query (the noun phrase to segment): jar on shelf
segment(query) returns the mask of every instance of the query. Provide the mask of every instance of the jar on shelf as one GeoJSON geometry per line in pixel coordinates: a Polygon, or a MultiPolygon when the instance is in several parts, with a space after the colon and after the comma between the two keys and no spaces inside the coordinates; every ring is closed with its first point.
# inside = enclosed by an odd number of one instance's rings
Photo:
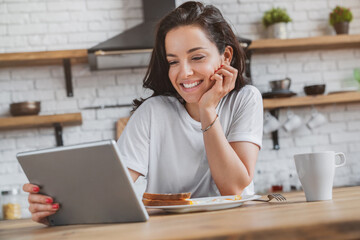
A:
{"type": "Polygon", "coordinates": [[[1,199],[3,218],[5,220],[16,219],[20,219],[21,217],[21,206],[19,196],[19,190],[17,189],[11,189],[13,190],[6,191],[2,191],[1,194],[1,199]]]}

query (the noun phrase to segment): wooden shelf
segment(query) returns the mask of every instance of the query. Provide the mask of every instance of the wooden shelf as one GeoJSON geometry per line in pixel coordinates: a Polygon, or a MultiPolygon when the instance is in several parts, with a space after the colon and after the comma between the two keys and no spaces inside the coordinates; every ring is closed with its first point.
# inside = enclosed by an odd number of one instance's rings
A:
{"type": "Polygon", "coordinates": [[[341,103],[360,102],[360,92],[348,92],[346,93],[339,93],[327,95],[308,96],[300,97],[280,98],[268,99],[264,99],[263,102],[264,109],[272,109],[288,107],[298,107],[305,106],[318,105],[336,103],[341,103]]]}
{"type": "Polygon", "coordinates": [[[0,130],[16,129],[21,128],[41,127],[45,127],[54,126],[54,124],[69,125],[76,125],[82,123],[82,118],[81,113],[70,113],[68,114],[47,115],[25,116],[1,118],[0,119],[0,130]]]}
{"type": "MultiPolygon", "coordinates": [[[[264,39],[254,40],[250,45],[249,49],[256,53],[272,53],[282,51],[298,51],[311,50],[324,49],[347,48],[356,48],[360,47],[360,34],[356,35],[345,35],[323,36],[306,38],[284,39],[264,39]]],[[[0,55],[0,67],[8,67],[30,65],[37,65],[62,64],[62,59],[71,59],[73,63],[88,63],[88,56],[87,49],[77,49],[75,50],[45,51],[39,52],[2,53],[0,55]]]]}
{"type": "Polygon", "coordinates": [[[63,64],[63,59],[71,59],[72,63],[87,63],[87,49],[78,49],[76,50],[49,51],[37,52],[31,52],[9,53],[4,53],[0,54],[0,67],[28,66],[41,65],[63,64]]]}
{"type": "Polygon", "coordinates": [[[251,44],[249,48],[254,53],[274,53],[292,51],[318,50],[321,49],[330,49],[353,48],[360,48],[360,35],[336,35],[334,36],[323,36],[306,38],[286,39],[266,39],[254,40],[251,44]]]}
{"type": "Polygon", "coordinates": [[[11,67],[26,66],[49,65],[57,65],[62,64],[64,69],[65,81],[67,93],[68,98],[73,96],[73,89],[71,67],[72,64],[83,63],[88,63],[87,53],[87,49],[79,49],[77,50],[50,51],[36,52],[30,52],[10,53],[6,53],[0,54],[0,68],[11,67]]]}
{"type": "MultiPolygon", "coordinates": [[[[360,34],[356,35],[345,35],[323,36],[306,38],[284,39],[264,39],[254,40],[250,45],[249,49],[257,53],[270,53],[282,51],[299,51],[319,49],[351,48],[356,48],[360,47],[360,34]]],[[[0,67],[5,67],[44,64],[62,64],[62,59],[72,59],[73,62],[83,63],[87,63],[88,57],[87,49],[78,49],[74,50],[47,51],[37,52],[4,53],[0,53],[0,67]]]]}

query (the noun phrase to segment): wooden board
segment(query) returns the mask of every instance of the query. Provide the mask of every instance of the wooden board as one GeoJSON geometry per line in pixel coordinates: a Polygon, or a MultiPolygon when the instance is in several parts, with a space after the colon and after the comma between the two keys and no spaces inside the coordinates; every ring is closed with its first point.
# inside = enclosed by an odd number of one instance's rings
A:
{"type": "Polygon", "coordinates": [[[360,102],[360,92],[348,92],[346,93],[341,93],[326,95],[308,96],[300,97],[280,98],[268,99],[264,99],[263,102],[264,109],[270,109],[286,107],[298,107],[305,106],[318,105],[336,103],[341,103],[360,102]]]}
{"type": "Polygon", "coordinates": [[[289,200],[285,202],[248,202],[241,207],[224,210],[184,214],[168,214],[161,212],[154,212],[147,222],[135,223],[101,224],[75,225],[56,227],[49,227],[27,220],[8,220],[0,223],[0,239],[14,240],[19,239],[27,240],[34,239],[40,240],[57,239],[69,240],[76,239],[90,240],[97,239],[191,239],[285,239],[360,239],[360,186],[343,188],[335,188],[333,192],[333,200],[313,202],[306,202],[304,192],[282,193],[289,200]]]}
{"type": "Polygon", "coordinates": [[[7,53],[0,54],[0,61],[14,61],[33,60],[47,60],[54,59],[75,58],[82,58],[87,57],[87,50],[85,49],[80,49],[76,50],[68,50],[54,51],[32,52],[7,53]]]}
{"type": "Polygon", "coordinates": [[[46,115],[26,116],[12,117],[4,118],[0,118],[0,130],[16,129],[21,128],[37,127],[52,126],[56,123],[59,123],[63,125],[74,125],[82,123],[82,118],[81,113],[67,113],[69,114],[46,115]]]}
{"type": "Polygon", "coordinates": [[[360,35],[336,35],[334,36],[323,36],[306,38],[284,39],[264,39],[254,40],[251,44],[249,48],[251,50],[255,53],[274,53],[290,51],[318,50],[321,49],[331,49],[354,48],[360,48],[360,35]]]}
{"type": "Polygon", "coordinates": [[[32,52],[6,53],[0,54],[0,67],[28,66],[39,65],[45,65],[62,64],[63,59],[70,58],[74,64],[79,63],[88,63],[87,53],[87,49],[78,49],[76,50],[68,50],[54,51],[32,52]]]}
{"type": "MultiPolygon", "coordinates": [[[[291,51],[301,51],[308,50],[329,49],[354,48],[360,48],[360,34],[356,35],[345,35],[323,36],[306,38],[284,39],[261,39],[252,41],[249,49],[256,53],[273,53],[291,51]]],[[[62,59],[71,58],[73,63],[87,63],[87,49],[77,49],[75,50],[45,51],[41,52],[30,52],[8,53],[4,53],[0,54],[0,67],[40,65],[62,64],[62,59]]]]}

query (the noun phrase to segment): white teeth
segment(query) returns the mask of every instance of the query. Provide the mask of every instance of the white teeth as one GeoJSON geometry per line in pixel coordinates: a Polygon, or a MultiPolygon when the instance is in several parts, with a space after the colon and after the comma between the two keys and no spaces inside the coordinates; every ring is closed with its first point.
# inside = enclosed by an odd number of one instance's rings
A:
{"type": "Polygon", "coordinates": [[[183,86],[186,88],[192,88],[200,84],[201,81],[197,81],[199,82],[190,83],[192,84],[187,84],[183,83],[183,86]]]}

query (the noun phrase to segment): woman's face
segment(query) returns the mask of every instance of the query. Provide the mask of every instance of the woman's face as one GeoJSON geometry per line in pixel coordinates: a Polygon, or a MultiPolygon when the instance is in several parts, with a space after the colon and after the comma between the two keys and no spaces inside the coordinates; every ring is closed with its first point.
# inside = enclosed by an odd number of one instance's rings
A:
{"type": "Polygon", "coordinates": [[[167,58],[169,65],[169,77],[173,86],[176,90],[187,103],[198,103],[203,94],[213,86],[214,82],[209,79],[220,66],[222,62],[222,58],[215,44],[208,39],[206,34],[200,27],[191,25],[189,26],[183,26],[173,29],[166,34],[165,41],[165,47],[167,58]]]}

